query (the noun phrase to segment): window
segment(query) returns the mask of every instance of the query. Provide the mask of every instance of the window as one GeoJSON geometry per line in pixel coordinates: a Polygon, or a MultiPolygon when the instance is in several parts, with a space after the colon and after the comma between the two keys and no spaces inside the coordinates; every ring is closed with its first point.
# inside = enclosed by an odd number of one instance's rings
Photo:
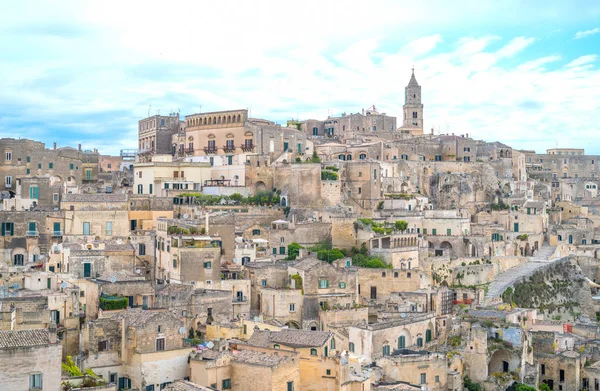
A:
{"type": "Polygon", "coordinates": [[[58,202],[59,200],[59,194],[57,193],[53,193],[53,202],[58,202]]]}
{"type": "Polygon", "coordinates": [[[260,235],[261,231],[260,229],[253,229],[252,231],[252,235],[260,235]]]}
{"type": "Polygon", "coordinates": [[[350,352],[354,352],[355,351],[355,347],[354,343],[350,342],[349,345],[349,350],[350,352]]]}
{"type": "Polygon", "coordinates": [[[146,248],[145,244],[139,243],[138,246],[138,255],[146,255],[146,248]]]}
{"type": "Polygon", "coordinates": [[[434,229],[432,229],[432,235],[434,235],[434,237],[437,233],[437,231],[434,227],[434,229]]]}
{"type": "Polygon", "coordinates": [[[38,169],[41,169],[42,167],[42,163],[38,163],[38,169]]]}
{"type": "Polygon", "coordinates": [[[265,279],[261,281],[261,286],[266,287],[267,285],[267,280],[265,279]]]}
{"type": "Polygon", "coordinates": [[[53,169],[53,164],[51,161],[48,165],[49,170],[50,169],[53,169]]]}
{"type": "Polygon", "coordinates": [[[149,194],[153,194],[153,184],[149,184],[149,194]]]}
{"type": "Polygon", "coordinates": [[[427,235],[427,229],[425,228],[423,228],[423,235],[427,235]]]}
{"type": "Polygon", "coordinates": [[[340,282],[339,284],[339,288],[344,289],[346,288],[346,283],[344,282],[340,282]]]}
{"type": "Polygon", "coordinates": [[[23,266],[24,264],[24,255],[22,254],[15,254],[13,258],[14,262],[14,266],[23,266]]]}
{"type": "Polygon", "coordinates": [[[32,199],[39,199],[39,188],[36,186],[31,186],[29,189],[29,198],[32,199]]]}
{"type": "Polygon", "coordinates": [[[165,338],[157,338],[156,341],[156,351],[164,351],[165,349],[165,338]]]}
{"type": "Polygon", "coordinates": [[[223,379],[222,382],[222,390],[231,389],[231,379],[223,379]]]}
{"type": "Polygon", "coordinates": [[[212,262],[210,261],[205,261],[203,265],[205,269],[212,269],[212,262]]]}
{"type": "Polygon", "coordinates": [[[541,364],[541,374],[544,375],[545,375],[545,364],[541,364]]]}
{"type": "Polygon", "coordinates": [[[35,374],[31,374],[30,377],[30,389],[42,389],[42,375],[41,373],[37,373],[35,374]]]}
{"type": "Polygon", "coordinates": [[[112,236],[112,221],[107,221],[106,224],[106,236],[112,236]]]}
{"type": "Polygon", "coordinates": [[[386,276],[386,272],[382,272],[382,278],[385,278],[386,276]]]}
{"type": "Polygon", "coordinates": [[[11,187],[12,185],[12,176],[6,176],[5,179],[5,186],[7,187],[11,187]]]}
{"type": "Polygon", "coordinates": [[[447,236],[451,236],[452,234],[451,229],[447,229],[447,236]]]}
{"type": "Polygon", "coordinates": [[[27,156],[26,158],[26,162],[29,163],[31,160],[30,156],[27,156]]]}
{"type": "Polygon", "coordinates": [[[313,127],[313,136],[317,136],[318,134],[318,129],[317,127],[313,127]]]}
{"type": "Polygon", "coordinates": [[[83,222],[83,234],[86,235],[90,235],[90,223],[88,222],[83,222]]]}
{"type": "Polygon", "coordinates": [[[431,342],[432,338],[432,330],[428,330],[430,329],[426,330],[426,342],[431,342]]]}
{"type": "Polygon", "coordinates": [[[143,185],[141,184],[139,184],[137,188],[137,194],[143,194],[143,185]]]}
{"type": "Polygon", "coordinates": [[[289,308],[290,312],[295,312],[295,305],[296,304],[292,303],[290,305],[289,303],[289,308]]]}
{"type": "Polygon", "coordinates": [[[367,155],[363,153],[362,152],[359,156],[360,161],[361,160],[365,160],[367,157],[367,155]]]}
{"type": "Polygon", "coordinates": [[[426,382],[426,373],[421,373],[420,376],[420,382],[421,384],[425,384],[426,382]]]}
{"type": "Polygon", "coordinates": [[[1,226],[1,230],[2,236],[13,236],[14,234],[14,223],[12,222],[3,222],[1,226]]]}
{"type": "Polygon", "coordinates": [[[419,347],[423,347],[423,340],[422,336],[419,336],[417,339],[417,346],[419,347]]]}
{"type": "Polygon", "coordinates": [[[29,175],[30,174],[30,170],[28,167],[26,170],[26,174],[29,175]]]}
{"type": "Polygon", "coordinates": [[[100,352],[107,351],[108,349],[108,341],[106,340],[102,341],[99,341],[98,344],[98,351],[100,352]]]}
{"type": "Polygon", "coordinates": [[[288,383],[287,381],[287,391],[294,391],[294,385],[293,381],[289,381],[288,383]]]}
{"type": "Polygon", "coordinates": [[[310,353],[311,356],[317,356],[318,354],[317,349],[313,348],[311,348],[310,353]]]}
{"type": "Polygon", "coordinates": [[[321,289],[325,289],[329,287],[329,281],[326,279],[319,279],[319,283],[318,287],[321,289]]]}
{"type": "Polygon", "coordinates": [[[285,246],[281,246],[280,249],[280,254],[283,255],[284,255],[286,251],[286,247],[285,246]]]}
{"type": "Polygon", "coordinates": [[[11,161],[12,159],[12,152],[6,152],[6,161],[11,161]]]}
{"type": "Polygon", "coordinates": [[[389,356],[390,354],[390,346],[388,345],[384,345],[383,348],[383,356],[389,356]]]}
{"type": "Polygon", "coordinates": [[[404,349],[406,346],[406,340],[405,336],[400,336],[398,339],[398,349],[404,349]]]}

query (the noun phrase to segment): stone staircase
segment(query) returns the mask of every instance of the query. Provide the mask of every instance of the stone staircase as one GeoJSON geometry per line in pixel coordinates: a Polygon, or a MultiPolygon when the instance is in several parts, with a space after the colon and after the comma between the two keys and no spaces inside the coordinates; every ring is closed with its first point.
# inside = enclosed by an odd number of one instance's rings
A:
{"type": "Polygon", "coordinates": [[[509,269],[498,275],[494,281],[490,285],[488,291],[485,296],[482,305],[487,306],[501,303],[501,296],[506,289],[522,279],[531,275],[538,270],[555,262],[562,258],[551,258],[556,248],[548,246],[542,246],[537,254],[533,257],[529,258],[527,262],[509,269]]]}

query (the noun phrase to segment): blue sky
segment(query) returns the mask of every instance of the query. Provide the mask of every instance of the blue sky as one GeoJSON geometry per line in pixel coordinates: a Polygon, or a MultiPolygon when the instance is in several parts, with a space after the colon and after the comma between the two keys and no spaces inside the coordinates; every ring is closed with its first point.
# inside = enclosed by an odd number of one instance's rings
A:
{"type": "Polygon", "coordinates": [[[600,154],[600,49],[600,1],[428,1],[316,1],[290,2],[258,0],[250,2],[169,1],[23,1],[3,10],[3,24],[0,28],[0,137],[26,137],[61,146],[82,144],[87,150],[96,147],[103,153],[118,153],[119,149],[137,147],[137,121],[150,113],[178,111],[183,115],[204,111],[250,108],[251,115],[283,123],[288,119],[324,118],[329,114],[357,112],[374,104],[382,111],[401,119],[404,89],[413,65],[423,90],[426,129],[460,134],[467,133],[478,139],[499,140],[516,148],[542,151],[555,145],[586,148],[586,152],[600,154]]]}

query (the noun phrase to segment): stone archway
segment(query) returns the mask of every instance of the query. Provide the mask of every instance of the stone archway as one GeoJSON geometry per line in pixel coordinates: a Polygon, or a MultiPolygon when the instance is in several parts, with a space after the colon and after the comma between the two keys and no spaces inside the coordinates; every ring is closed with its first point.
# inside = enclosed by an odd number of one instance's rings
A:
{"type": "Polygon", "coordinates": [[[498,373],[502,373],[515,371],[519,368],[520,364],[520,357],[516,354],[508,350],[504,349],[499,349],[494,352],[490,359],[488,367],[488,374],[498,373]]]}
{"type": "Polygon", "coordinates": [[[294,321],[290,321],[285,324],[290,329],[301,329],[300,324],[298,322],[294,321]]]}
{"type": "Polygon", "coordinates": [[[262,181],[257,181],[254,187],[255,189],[255,194],[260,192],[264,192],[268,189],[267,188],[266,184],[262,181]]]}

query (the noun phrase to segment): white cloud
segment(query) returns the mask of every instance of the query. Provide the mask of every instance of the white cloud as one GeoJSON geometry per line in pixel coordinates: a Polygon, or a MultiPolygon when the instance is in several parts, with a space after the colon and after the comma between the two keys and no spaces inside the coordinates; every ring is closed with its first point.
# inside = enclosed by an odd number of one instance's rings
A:
{"type": "Polygon", "coordinates": [[[587,37],[595,34],[600,33],[600,28],[593,28],[593,29],[582,31],[577,32],[574,37],[574,39],[578,39],[585,38],[587,37]]]}
{"type": "Polygon", "coordinates": [[[592,64],[593,63],[598,59],[598,55],[593,54],[595,55],[585,55],[577,58],[572,61],[565,66],[567,67],[578,67],[592,64]]]}
{"type": "MultiPolygon", "coordinates": [[[[526,23],[528,10],[516,13],[473,0],[469,0],[475,13],[466,21],[461,8],[445,2],[421,1],[409,7],[395,1],[351,2],[341,3],[310,0],[293,5],[264,0],[232,6],[225,2],[174,2],[170,6],[132,1],[118,3],[119,12],[110,4],[91,2],[83,7],[65,0],[66,6],[33,8],[17,3],[13,15],[7,15],[0,39],[0,47],[6,58],[0,66],[3,84],[0,94],[0,107],[15,107],[11,126],[0,123],[0,132],[14,136],[48,137],[46,130],[56,123],[65,124],[64,129],[78,129],[73,146],[86,136],[89,144],[111,152],[136,145],[136,121],[147,115],[150,104],[152,113],[181,109],[183,115],[203,111],[251,108],[253,117],[262,117],[282,122],[290,118],[324,118],[329,113],[356,112],[373,104],[401,121],[404,90],[413,64],[423,89],[425,128],[471,134],[476,138],[497,139],[521,148],[544,148],[554,144],[554,138],[571,131],[570,146],[583,146],[598,134],[600,122],[596,91],[600,90],[600,75],[595,63],[598,52],[575,58],[560,52],[545,36],[542,43],[539,37],[483,34],[461,35],[456,26],[465,26],[464,31],[478,31],[468,26],[469,20],[489,21],[484,15],[493,14],[507,24],[526,23]],[[42,124],[23,125],[33,117],[42,124]],[[46,26],[46,20],[55,20],[58,25],[46,26]],[[25,22],[18,16],[27,14],[31,19],[25,22]],[[46,27],[31,30],[30,25],[46,27]],[[40,36],[27,36],[35,30],[40,36]]],[[[485,31],[508,31],[500,27],[489,24],[485,31]]],[[[551,20],[551,13],[539,15],[545,21],[551,20]]]]}

